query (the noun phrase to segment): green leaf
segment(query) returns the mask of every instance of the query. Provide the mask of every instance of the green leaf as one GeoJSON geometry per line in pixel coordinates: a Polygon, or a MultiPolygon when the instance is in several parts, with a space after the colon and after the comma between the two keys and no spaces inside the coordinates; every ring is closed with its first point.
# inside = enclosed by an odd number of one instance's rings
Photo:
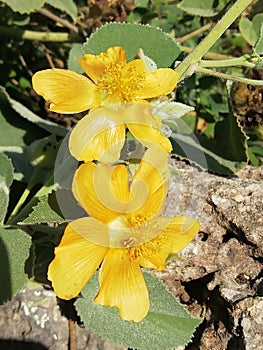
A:
{"type": "Polygon", "coordinates": [[[149,292],[150,300],[150,310],[146,318],[138,323],[124,321],[119,317],[119,313],[116,308],[104,307],[96,304],[93,300],[99,290],[98,279],[98,274],[94,275],[84,288],[82,292],[83,298],[79,298],[75,303],[77,311],[85,325],[89,329],[97,333],[104,338],[109,339],[114,342],[129,347],[144,350],[162,350],[176,347],[187,344],[190,341],[194,331],[202,319],[193,317],[165,287],[157,278],[148,273],[144,273],[145,278],[149,292]]]}
{"type": "Polygon", "coordinates": [[[20,289],[24,287],[28,280],[27,274],[25,272],[25,263],[29,255],[29,251],[31,244],[31,240],[29,236],[21,230],[17,229],[6,229],[0,226],[0,267],[1,265],[0,274],[0,303],[4,302],[11,299],[20,289]]]}
{"type": "Polygon", "coordinates": [[[8,206],[9,200],[9,187],[11,186],[13,179],[13,170],[14,172],[13,166],[11,161],[5,154],[1,152],[0,155],[0,224],[2,224],[5,218],[8,206]]]}
{"type": "Polygon", "coordinates": [[[188,13],[189,14],[196,16],[210,17],[215,15],[219,12],[215,10],[214,4],[214,0],[194,0],[196,1],[188,0],[184,0],[177,5],[177,6],[182,10],[188,13]]]}
{"type": "Polygon", "coordinates": [[[83,55],[82,48],[82,44],[74,43],[73,43],[71,47],[71,49],[69,53],[68,64],[68,69],[82,74],[83,73],[83,69],[81,67],[78,62],[78,57],[82,57],[83,55]]]}
{"type": "Polygon", "coordinates": [[[28,0],[24,1],[18,0],[0,0],[4,3],[5,3],[12,8],[13,11],[22,13],[29,13],[34,11],[40,8],[44,5],[45,1],[46,0],[28,0]]]}
{"type": "Polygon", "coordinates": [[[263,147],[255,145],[256,146],[253,146],[249,147],[249,150],[254,153],[259,155],[263,156],[263,147]]]}
{"type": "Polygon", "coordinates": [[[144,25],[132,23],[108,23],[100,28],[93,34],[90,37],[87,42],[83,46],[83,52],[97,55],[105,51],[110,47],[118,46],[122,46],[125,50],[127,54],[127,60],[129,61],[135,58],[139,49],[142,49],[145,55],[149,57],[156,63],[158,67],[169,67],[176,59],[180,53],[180,48],[172,38],[166,33],[161,31],[160,29],[144,25]]]}
{"type": "Polygon", "coordinates": [[[257,157],[249,147],[248,152],[248,154],[249,160],[253,166],[259,166],[260,161],[259,160],[257,157]]]}
{"type": "MultiPolygon", "coordinates": [[[[177,125],[171,139],[173,147],[173,153],[183,159],[187,159],[192,162],[198,165],[202,168],[221,175],[230,175],[235,173],[244,167],[247,163],[248,158],[247,153],[247,138],[240,125],[236,117],[232,114],[231,97],[230,100],[229,113],[222,121],[218,121],[215,125],[214,132],[214,138],[209,138],[203,134],[194,134],[189,126],[188,127],[189,132],[187,132],[187,124],[181,119],[177,120],[177,125]]],[[[228,93],[231,94],[231,82],[228,85],[228,93]]]]}
{"type": "Polygon", "coordinates": [[[160,102],[158,100],[151,102],[151,103],[153,107],[153,114],[155,114],[159,116],[164,120],[165,119],[172,119],[172,120],[180,118],[186,114],[194,110],[194,108],[185,104],[177,102],[167,101],[160,102]]]}
{"type": "Polygon", "coordinates": [[[252,20],[253,27],[256,33],[257,37],[258,38],[259,38],[261,33],[263,22],[263,13],[259,13],[255,15],[252,20]]]}
{"type": "Polygon", "coordinates": [[[9,189],[2,179],[0,179],[0,224],[2,224],[5,218],[8,206],[9,198],[9,189]]]}
{"type": "Polygon", "coordinates": [[[260,32],[260,34],[255,46],[255,52],[259,55],[263,54],[263,20],[262,22],[260,32]]]}
{"type": "Polygon", "coordinates": [[[35,140],[27,149],[27,155],[32,164],[36,167],[43,168],[41,169],[49,170],[53,169],[60,144],[57,140],[56,136],[53,134],[51,135],[39,140],[35,140]]]}
{"type": "Polygon", "coordinates": [[[188,135],[177,133],[173,133],[171,139],[170,138],[173,148],[172,154],[180,157],[181,159],[190,161],[205,170],[208,170],[214,173],[222,175],[230,175],[234,174],[241,169],[247,164],[247,161],[232,161],[225,158],[216,154],[206,145],[206,147],[202,146],[195,135],[193,133],[188,135]]]}
{"type": "MultiPolygon", "coordinates": [[[[0,86],[0,101],[1,103],[0,108],[3,112],[7,120],[11,120],[8,118],[9,114],[14,115],[14,111],[19,114],[11,117],[14,119],[19,119],[18,116],[23,118],[38,127],[46,131],[57,135],[63,137],[67,134],[68,130],[64,127],[50,121],[41,118],[35,114],[19,102],[9,97],[4,87],[0,86]],[[12,108],[10,112],[10,107],[12,108]]],[[[12,122],[19,125],[23,125],[27,126],[28,124],[27,122],[26,125],[24,120],[16,122],[18,123],[12,122]]],[[[32,125],[31,128],[37,129],[32,125]]],[[[20,145],[19,143],[15,145],[20,145]]]]}
{"type": "Polygon", "coordinates": [[[74,21],[77,17],[77,7],[73,0],[46,0],[45,2],[53,7],[58,9],[70,15],[73,20],[74,18],[74,21]]]}
{"type": "Polygon", "coordinates": [[[6,146],[2,147],[0,145],[0,151],[4,151],[7,156],[11,159],[14,167],[14,180],[21,181],[27,183],[29,182],[32,176],[33,171],[33,167],[29,161],[26,153],[26,149],[22,147],[11,146],[11,147],[6,146]]]}
{"type": "Polygon", "coordinates": [[[19,0],[3,0],[1,1],[5,3],[12,8],[13,11],[21,13],[21,14],[28,13],[28,14],[37,10],[43,7],[45,3],[49,4],[53,7],[58,9],[68,14],[74,19],[76,19],[77,15],[77,7],[73,0],[27,0],[23,1],[19,0]]]}
{"type": "Polygon", "coordinates": [[[147,9],[149,5],[149,0],[135,0],[134,3],[135,7],[138,7],[147,9]]]}
{"type": "Polygon", "coordinates": [[[251,21],[246,17],[244,17],[240,19],[239,25],[239,29],[241,33],[244,38],[250,45],[254,46],[257,40],[257,34],[254,27],[253,26],[252,21],[251,21]]]}
{"type": "Polygon", "coordinates": [[[217,122],[215,126],[215,145],[214,149],[215,153],[224,158],[232,161],[239,162],[247,162],[247,138],[245,134],[242,130],[240,125],[236,117],[230,112],[228,116],[223,119],[223,121],[217,122]]]}
{"type": "Polygon", "coordinates": [[[10,104],[11,106],[19,115],[21,117],[36,125],[46,131],[57,135],[63,137],[67,134],[68,130],[64,127],[48,120],[43,119],[38,116],[31,111],[19,102],[9,98],[10,104]]]}
{"type": "Polygon", "coordinates": [[[5,147],[15,146],[18,147],[24,146],[30,144],[34,140],[42,137],[47,135],[43,131],[36,126],[21,118],[19,116],[10,105],[10,102],[4,88],[0,86],[0,126],[1,124],[0,133],[0,146],[3,151],[5,147]]]}
{"type": "Polygon", "coordinates": [[[64,223],[66,220],[56,213],[50,206],[48,200],[48,196],[45,196],[40,198],[40,200],[37,205],[33,207],[33,211],[26,219],[19,223],[20,224],[24,224],[31,225],[43,223],[53,223],[51,222],[59,223],[64,223]]]}
{"type": "Polygon", "coordinates": [[[7,187],[10,187],[13,181],[13,175],[14,169],[11,161],[4,153],[0,152],[0,178],[3,180],[7,187]]]}

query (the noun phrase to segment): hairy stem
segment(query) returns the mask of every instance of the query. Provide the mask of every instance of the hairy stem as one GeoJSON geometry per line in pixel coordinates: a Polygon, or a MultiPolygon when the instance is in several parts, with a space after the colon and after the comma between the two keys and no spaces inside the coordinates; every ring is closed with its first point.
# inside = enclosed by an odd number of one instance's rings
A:
{"type": "Polygon", "coordinates": [[[257,61],[255,60],[249,60],[247,56],[240,56],[242,57],[234,58],[219,60],[201,60],[199,66],[202,67],[222,67],[241,66],[253,68],[257,65],[257,61]]]}
{"type": "Polygon", "coordinates": [[[190,68],[195,66],[200,60],[203,56],[220,37],[225,31],[235,20],[246,8],[253,0],[237,0],[233,5],[219,21],[211,30],[208,34],[192,52],[176,67],[176,70],[179,74],[181,78],[190,68]]]}
{"type": "Polygon", "coordinates": [[[55,32],[57,33],[49,32],[41,32],[37,31],[25,30],[19,28],[11,27],[0,26],[0,33],[4,36],[18,39],[29,40],[34,41],[34,40],[38,41],[49,42],[82,42],[83,40],[78,34],[74,33],[67,33],[55,32]]]}
{"type": "Polygon", "coordinates": [[[208,75],[213,76],[224,79],[229,80],[240,82],[246,84],[254,85],[259,86],[263,86],[263,80],[258,80],[245,78],[243,77],[230,74],[227,74],[211,70],[206,68],[200,67],[198,67],[196,71],[197,72],[199,73],[208,75]]]}

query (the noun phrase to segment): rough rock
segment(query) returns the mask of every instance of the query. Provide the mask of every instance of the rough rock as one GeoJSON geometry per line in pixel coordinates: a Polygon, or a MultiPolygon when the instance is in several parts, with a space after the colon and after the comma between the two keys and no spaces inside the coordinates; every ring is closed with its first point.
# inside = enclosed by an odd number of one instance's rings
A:
{"type": "Polygon", "coordinates": [[[174,164],[180,169],[171,183],[166,210],[167,215],[188,215],[194,217],[200,221],[201,229],[193,242],[179,254],[180,258],[175,260],[168,264],[166,271],[159,274],[171,291],[187,304],[192,312],[200,315],[203,306],[207,309],[206,315],[203,323],[196,332],[194,340],[185,349],[200,349],[228,349],[260,349],[263,343],[262,327],[263,323],[259,308],[263,301],[262,274],[263,210],[263,167],[255,169],[249,167],[241,172],[240,177],[225,178],[200,172],[194,168],[188,167],[178,162],[174,164]],[[250,308],[252,312],[248,311],[248,303],[250,308]]]}

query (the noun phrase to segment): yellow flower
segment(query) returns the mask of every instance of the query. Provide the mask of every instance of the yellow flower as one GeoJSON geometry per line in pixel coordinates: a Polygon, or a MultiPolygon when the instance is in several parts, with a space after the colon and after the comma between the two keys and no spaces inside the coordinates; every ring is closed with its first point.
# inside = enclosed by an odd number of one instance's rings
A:
{"type": "Polygon", "coordinates": [[[181,250],[191,241],[199,229],[199,224],[196,220],[186,217],[158,217],[162,211],[168,187],[168,181],[165,177],[167,169],[167,154],[158,148],[147,150],[130,184],[127,171],[125,165],[108,166],[102,163],[97,165],[90,162],[81,165],[75,174],[72,187],[74,196],[82,207],[88,212],[90,216],[74,220],[67,225],[61,241],[55,251],[55,257],[49,266],[48,277],[51,281],[56,294],[63,299],[70,299],[77,296],[94,273],[100,266],[99,277],[100,288],[94,300],[97,304],[119,308],[121,319],[139,322],[147,315],[149,308],[149,298],[146,284],[140,267],[161,270],[165,269],[167,256],[181,250]]]}
{"type": "Polygon", "coordinates": [[[79,58],[79,63],[87,76],[82,75],[69,70],[59,69],[48,69],[35,73],[32,80],[33,87],[37,93],[45,98],[50,104],[50,110],[59,113],[75,113],[102,106],[130,102],[137,102],[147,99],[156,97],[170,93],[175,87],[180,76],[173,70],[168,68],[160,68],[153,72],[147,72],[144,64],[142,60],[136,59],[126,64],[126,53],[123,48],[118,46],[110,48],[105,52],[98,55],[85,54],[83,58],[79,58]]]}
{"type": "Polygon", "coordinates": [[[121,150],[125,142],[126,128],[130,130],[134,137],[139,140],[142,144],[148,148],[157,145],[167,153],[171,151],[172,147],[169,139],[162,134],[160,130],[161,122],[160,118],[152,114],[152,108],[150,104],[140,103],[126,103],[97,109],[91,112],[82,118],[73,129],[70,135],[69,142],[69,149],[73,157],[81,161],[91,161],[95,159],[107,163],[115,162],[119,159],[121,150]]]}

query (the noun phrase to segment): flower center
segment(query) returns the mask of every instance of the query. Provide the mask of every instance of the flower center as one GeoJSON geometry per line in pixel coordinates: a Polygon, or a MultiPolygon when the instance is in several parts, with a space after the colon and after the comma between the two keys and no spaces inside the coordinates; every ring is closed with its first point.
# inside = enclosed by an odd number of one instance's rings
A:
{"type": "Polygon", "coordinates": [[[163,249],[165,236],[161,234],[163,232],[159,232],[158,236],[156,236],[150,240],[143,243],[135,246],[129,247],[129,256],[131,260],[136,260],[143,257],[147,259],[147,257],[154,255],[158,255],[158,251],[159,252],[163,249]]]}
{"type": "Polygon", "coordinates": [[[98,87],[101,92],[101,100],[106,102],[105,105],[114,103],[121,103],[130,102],[134,100],[138,94],[138,92],[142,85],[146,75],[142,73],[138,73],[134,65],[127,68],[126,63],[118,64],[114,63],[106,67],[104,72],[103,77],[98,83],[98,87]]]}
{"type": "Polygon", "coordinates": [[[132,217],[128,220],[125,216],[120,216],[115,219],[108,224],[109,230],[109,244],[111,248],[129,248],[133,247],[140,246],[144,243],[150,241],[161,233],[163,229],[159,224],[157,219],[153,219],[148,222],[146,216],[137,215],[132,217]]]}

